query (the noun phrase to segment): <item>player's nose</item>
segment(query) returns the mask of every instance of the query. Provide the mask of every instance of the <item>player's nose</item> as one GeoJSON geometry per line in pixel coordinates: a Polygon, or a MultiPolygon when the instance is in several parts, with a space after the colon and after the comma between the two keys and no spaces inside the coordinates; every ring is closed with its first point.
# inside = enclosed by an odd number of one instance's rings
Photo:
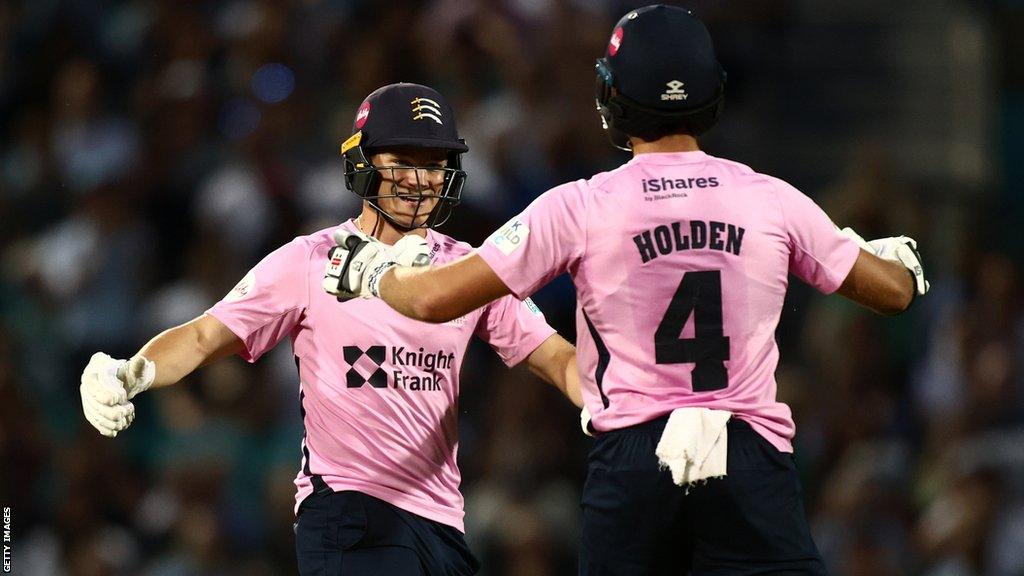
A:
{"type": "Polygon", "coordinates": [[[414,192],[420,192],[429,187],[427,170],[419,168],[403,170],[400,184],[407,189],[414,192]]]}

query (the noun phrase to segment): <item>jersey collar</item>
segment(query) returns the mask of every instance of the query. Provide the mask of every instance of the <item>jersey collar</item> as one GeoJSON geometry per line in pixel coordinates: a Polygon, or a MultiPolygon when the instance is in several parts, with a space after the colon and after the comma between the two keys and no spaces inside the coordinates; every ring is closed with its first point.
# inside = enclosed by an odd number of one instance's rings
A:
{"type": "MultiPolygon", "coordinates": [[[[351,218],[346,221],[342,222],[340,226],[351,232],[361,233],[356,223],[356,218],[351,218]]],[[[438,239],[437,238],[438,233],[431,228],[426,228],[426,234],[425,239],[430,245],[437,243],[438,239]]]]}
{"type": "Polygon", "coordinates": [[[666,165],[689,164],[703,162],[709,157],[704,151],[690,151],[688,152],[679,152],[663,153],[655,152],[639,154],[629,161],[631,164],[636,163],[660,165],[666,165]]]}

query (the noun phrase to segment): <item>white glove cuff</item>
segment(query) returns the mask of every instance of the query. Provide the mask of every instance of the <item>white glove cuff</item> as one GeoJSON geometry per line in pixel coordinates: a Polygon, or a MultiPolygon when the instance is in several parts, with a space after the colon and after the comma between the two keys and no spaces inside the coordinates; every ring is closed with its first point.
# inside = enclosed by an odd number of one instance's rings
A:
{"type": "Polygon", "coordinates": [[[841,234],[855,241],[862,249],[875,255],[875,251],[871,245],[862,237],[850,227],[846,227],[840,230],[841,234]]]}
{"type": "Polygon", "coordinates": [[[380,282],[386,272],[398,264],[392,260],[387,260],[377,265],[367,273],[367,279],[366,281],[367,289],[364,293],[365,297],[373,296],[380,299],[379,288],[380,282]]]}

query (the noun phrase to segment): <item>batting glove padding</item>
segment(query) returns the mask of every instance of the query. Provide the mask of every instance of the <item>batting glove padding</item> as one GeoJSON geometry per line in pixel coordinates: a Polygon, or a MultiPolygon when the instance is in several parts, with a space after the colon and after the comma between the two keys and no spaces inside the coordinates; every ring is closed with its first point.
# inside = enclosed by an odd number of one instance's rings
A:
{"type": "Polygon", "coordinates": [[[92,356],[81,377],[80,393],[85,417],[103,436],[114,437],[133,422],[135,414],[134,405],[128,401],[128,394],[122,381],[117,378],[118,368],[126,362],[122,360],[116,360],[103,353],[99,352],[92,356]]]}
{"type": "Polygon", "coordinates": [[[883,259],[900,262],[906,267],[914,279],[916,295],[924,295],[930,290],[930,284],[925,277],[920,255],[917,250],[917,243],[914,239],[904,236],[893,237],[873,240],[868,242],[876,256],[883,259]]]}
{"type": "Polygon", "coordinates": [[[379,297],[379,283],[385,272],[395,266],[423,266],[429,264],[430,251],[425,239],[417,235],[407,235],[391,246],[382,243],[376,239],[361,233],[338,229],[332,234],[337,245],[329,251],[324,279],[322,284],[325,291],[341,300],[346,300],[358,297],[364,298],[379,297]]]}
{"type": "Polygon", "coordinates": [[[905,236],[891,237],[867,241],[851,228],[847,227],[840,230],[841,234],[852,239],[863,249],[882,259],[898,262],[905,266],[913,279],[915,290],[911,302],[911,306],[918,295],[925,295],[930,289],[930,284],[925,278],[920,255],[917,250],[917,242],[912,238],[905,236]]]}
{"type": "Polygon", "coordinates": [[[116,373],[117,379],[121,381],[127,394],[127,399],[131,400],[140,393],[150,388],[155,379],[155,364],[143,356],[137,355],[126,361],[119,361],[121,362],[116,373]]]}

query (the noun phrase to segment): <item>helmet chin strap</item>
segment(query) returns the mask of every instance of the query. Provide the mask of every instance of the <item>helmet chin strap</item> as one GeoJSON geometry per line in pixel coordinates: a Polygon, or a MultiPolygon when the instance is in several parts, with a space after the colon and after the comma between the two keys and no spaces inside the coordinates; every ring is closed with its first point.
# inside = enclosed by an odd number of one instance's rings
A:
{"type": "Polygon", "coordinates": [[[413,229],[405,227],[396,222],[394,218],[389,215],[370,201],[370,205],[374,208],[374,222],[370,231],[365,230],[362,220],[362,212],[356,219],[356,223],[357,229],[361,232],[379,240],[384,229],[385,221],[390,223],[403,233],[413,229]],[[384,217],[382,220],[382,214],[384,217]]]}
{"type": "MultiPolygon", "coordinates": [[[[369,200],[370,205],[374,208],[377,217],[376,219],[379,224],[383,226],[382,218],[404,234],[420,228],[430,228],[427,224],[431,221],[434,211],[440,209],[442,202],[440,201],[435,205],[433,209],[425,213],[426,218],[423,225],[415,225],[416,220],[420,215],[420,208],[423,203],[422,197],[408,224],[401,223],[398,218],[392,215],[379,204],[379,199],[375,200],[369,200]]],[[[396,184],[392,182],[392,198],[398,198],[401,196],[398,192],[398,188],[396,184]]]]}
{"type": "Polygon", "coordinates": [[[627,152],[632,152],[632,143],[627,134],[620,130],[613,127],[609,118],[610,113],[603,102],[599,99],[595,99],[596,107],[602,126],[607,137],[612,146],[620,150],[627,152]]]}
{"type": "MultiPolygon", "coordinates": [[[[401,232],[406,233],[419,227],[403,224],[395,217],[390,214],[385,210],[374,202],[371,201],[370,204],[373,208],[375,212],[375,219],[374,232],[376,233],[378,224],[383,230],[384,222],[385,220],[401,232]]],[[[412,221],[416,220],[414,215],[412,221]]]]}
{"type": "Polygon", "coordinates": [[[605,132],[611,145],[620,150],[627,152],[633,152],[632,143],[627,134],[621,131],[609,126],[605,122],[605,132]]]}
{"type": "MultiPolygon", "coordinates": [[[[419,225],[421,226],[414,225],[416,219],[420,216],[418,208],[408,224],[403,223],[378,204],[379,200],[366,200],[373,209],[375,214],[375,219],[372,236],[377,237],[378,230],[382,232],[385,222],[391,225],[400,232],[404,234],[420,228],[424,228],[427,226],[419,225]]],[[[431,212],[427,212],[427,221],[429,221],[431,212]]]]}

